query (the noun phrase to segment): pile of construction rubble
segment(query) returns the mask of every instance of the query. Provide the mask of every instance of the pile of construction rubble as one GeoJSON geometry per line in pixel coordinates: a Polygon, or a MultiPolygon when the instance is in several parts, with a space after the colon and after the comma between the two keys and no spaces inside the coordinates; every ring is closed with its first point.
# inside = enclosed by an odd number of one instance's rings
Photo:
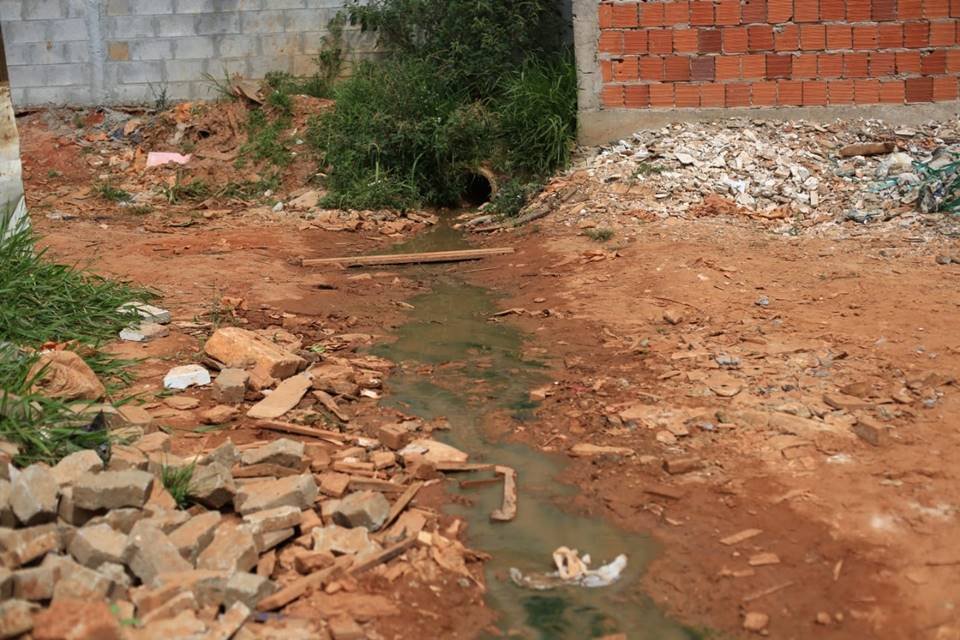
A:
{"type": "MultiPolygon", "coordinates": [[[[256,614],[279,610],[311,594],[355,591],[361,574],[374,571],[391,582],[410,572],[429,585],[445,574],[483,591],[482,583],[467,566],[485,558],[459,543],[460,519],[441,528],[437,511],[414,504],[419,490],[450,472],[494,468],[467,462],[468,455],[429,437],[429,427],[418,420],[357,426],[344,405],[376,396],[392,363],[372,356],[316,358],[313,362],[254,331],[227,326],[215,331],[204,345],[204,364],[174,368],[163,381],[168,389],[207,385],[217,406],[203,414],[207,422],[255,421],[254,429],[284,436],[236,445],[230,439],[192,456],[173,453],[171,436],[136,416],[148,411],[117,410],[126,444],[116,442],[107,452],[81,449],[52,466],[36,464],[16,469],[17,447],[0,442],[0,639],[31,633],[33,638],[183,638],[332,637],[336,640],[368,637],[363,625],[344,611],[305,626],[256,614]],[[285,421],[307,395],[339,421],[339,430],[285,421]],[[187,479],[179,489],[169,479],[179,476],[187,479]]],[[[156,308],[143,308],[147,321],[134,330],[150,332],[169,319],[156,308]]],[[[196,404],[195,399],[180,395],[174,405],[196,404]]]]}
{"type": "Polygon", "coordinates": [[[952,163],[960,149],[957,121],[939,122],[913,128],[891,127],[877,120],[840,121],[829,124],[733,119],[713,122],[672,124],[656,131],[642,131],[614,144],[596,149],[567,174],[554,179],[539,198],[528,206],[528,213],[542,209],[568,223],[585,227],[621,228],[658,218],[730,215],[782,221],[784,231],[850,221],[863,224],[882,221],[920,218],[922,188],[927,169],[952,163]]]}

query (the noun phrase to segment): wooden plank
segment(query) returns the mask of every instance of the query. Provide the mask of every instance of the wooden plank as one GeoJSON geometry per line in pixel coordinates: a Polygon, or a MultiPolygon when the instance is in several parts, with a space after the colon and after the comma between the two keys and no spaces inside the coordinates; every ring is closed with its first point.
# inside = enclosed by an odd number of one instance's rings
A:
{"type": "Polygon", "coordinates": [[[272,595],[261,600],[257,605],[257,610],[263,612],[272,611],[283,607],[304,595],[308,590],[321,588],[327,582],[337,573],[347,568],[352,562],[352,556],[341,556],[333,566],[295,580],[272,595]]]}
{"type": "Polygon", "coordinates": [[[428,263],[453,262],[479,259],[490,256],[510,254],[514,253],[514,249],[510,247],[502,247],[500,248],[489,248],[403,254],[391,254],[313,259],[302,259],[301,264],[305,267],[327,265],[342,265],[348,267],[370,265],[390,265],[428,263]]]}
{"type": "Polygon", "coordinates": [[[350,575],[356,575],[389,561],[399,556],[414,545],[417,540],[417,536],[411,536],[373,556],[348,570],[350,575]]]}
{"type": "Polygon", "coordinates": [[[418,481],[411,484],[406,490],[394,503],[389,510],[387,518],[381,526],[381,531],[390,526],[393,522],[415,497],[419,491],[424,485],[423,481],[418,481]]]}
{"type": "Polygon", "coordinates": [[[330,442],[334,444],[342,446],[345,439],[349,441],[350,437],[342,433],[308,427],[291,423],[273,420],[263,420],[257,422],[255,426],[260,429],[316,438],[330,442]]]}
{"type": "Polygon", "coordinates": [[[490,471],[495,469],[495,465],[483,463],[455,462],[450,461],[446,462],[439,462],[435,464],[436,470],[443,472],[463,472],[486,471],[490,471]]]}
{"type": "Polygon", "coordinates": [[[498,475],[502,475],[504,484],[502,507],[493,511],[490,516],[491,520],[497,522],[508,522],[514,520],[517,514],[518,507],[517,484],[516,485],[517,471],[509,467],[499,465],[495,467],[495,471],[498,475]]]}

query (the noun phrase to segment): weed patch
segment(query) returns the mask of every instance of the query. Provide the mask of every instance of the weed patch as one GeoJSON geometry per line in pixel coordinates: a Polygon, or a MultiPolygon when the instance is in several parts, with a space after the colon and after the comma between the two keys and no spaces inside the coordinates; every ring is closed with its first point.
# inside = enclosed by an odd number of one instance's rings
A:
{"type": "Polygon", "coordinates": [[[190,500],[189,495],[195,467],[193,464],[180,467],[175,467],[164,465],[161,469],[161,481],[163,486],[169,493],[176,503],[178,508],[182,509],[187,508],[190,504],[190,500]]]}
{"type": "Polygon", "coordinates": [[[122,189],[117,188],[108,183],[99,183],[94,186],[94,192],[102,198],[112,202],[128,202],[132,200],[132,195],[128,192],[122,189]]]}

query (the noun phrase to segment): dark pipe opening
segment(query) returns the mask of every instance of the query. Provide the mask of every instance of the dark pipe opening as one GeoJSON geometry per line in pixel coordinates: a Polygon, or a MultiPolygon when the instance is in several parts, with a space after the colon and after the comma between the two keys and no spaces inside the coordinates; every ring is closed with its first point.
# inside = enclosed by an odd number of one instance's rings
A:
{"type": "Polygon", "coordinates": [[[466,183],[461,197],[465,204],[475,207],[478,207],[488,202],[491,198],[493,194],[493,187],[489,178],[479,173],[472,173],[467,176],[466,183]]]}

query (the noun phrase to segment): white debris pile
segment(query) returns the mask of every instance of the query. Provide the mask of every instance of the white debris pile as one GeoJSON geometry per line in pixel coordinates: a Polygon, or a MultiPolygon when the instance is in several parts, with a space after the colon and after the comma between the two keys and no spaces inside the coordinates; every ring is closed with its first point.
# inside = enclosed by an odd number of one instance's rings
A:
{"type": "Polygon", "coordinates": [[[562,208],[581,219],[619,213],[639,217],[696,216],[735,213],[769,219],[791,219],[803,226],[846,219],[864,223],[916,213],[920,184],[919,165],[929,163],[936,152],[959,140],[957,120],[914,127],[892,127],[875,120],[839,121],[828,124],[733,119],[718,122],[674,124],[655,131],[642,131],[620,142],[601,148],[578,170],[560,180],[592,183],[597,186],[589,199],[570,198],[576,206],[562,208]]]}

